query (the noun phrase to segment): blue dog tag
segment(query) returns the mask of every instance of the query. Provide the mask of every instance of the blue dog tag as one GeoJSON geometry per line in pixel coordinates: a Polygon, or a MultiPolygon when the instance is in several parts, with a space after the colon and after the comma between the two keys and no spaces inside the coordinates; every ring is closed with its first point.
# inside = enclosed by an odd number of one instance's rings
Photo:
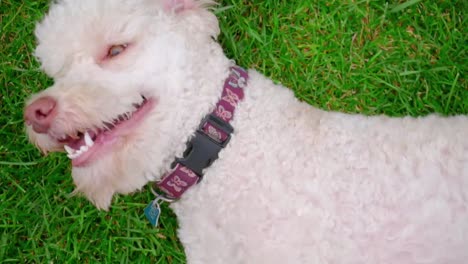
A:
{"type": "Polygon", "coordinates": [[[154,227],[156,227],[158,224],[159,217],[161,212],[161,209],[159,203],[159,199],[157,198],[154,200],[146,207],[144,211],[147,218],[153,226],[154,227]]]}

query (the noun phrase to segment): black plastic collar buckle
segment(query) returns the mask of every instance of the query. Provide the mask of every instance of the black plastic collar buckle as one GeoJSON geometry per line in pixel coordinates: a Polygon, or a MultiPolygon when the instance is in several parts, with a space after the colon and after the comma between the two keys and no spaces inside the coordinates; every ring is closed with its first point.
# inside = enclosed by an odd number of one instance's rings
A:
{"type": "Polygon", "coordinates": [[[227,145],[230,140],[233,129],[229,123],[212,114],[210,114],[204,118],[196,132],[194,137],[187,143],[187,148],[183,155],[183,158],[177,158],[175,162],[189,168],[200,177],[199,182],[202,178],[204,169],[212,164],[218,157],[219,152],[227,145]],[[208,135],[203,131],[203,127],[207,122],[213,126],[227,134],[229,136],[223,142],[219,142],[208,135]]]}

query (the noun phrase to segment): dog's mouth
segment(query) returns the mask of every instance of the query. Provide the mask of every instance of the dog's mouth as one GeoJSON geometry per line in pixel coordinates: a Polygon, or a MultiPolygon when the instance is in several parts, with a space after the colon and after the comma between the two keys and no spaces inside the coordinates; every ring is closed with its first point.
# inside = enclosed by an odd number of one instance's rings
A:
{"type": "Polygon", "coordinates": [[[107,149],[117,141],[118,137],[128,135],[137,126],[141,123],[154,106],[155,102],[153,98],[147,98],[142,95],[142,101],[134,104],[135,110],[118,115],[112,122],[104,122],[101,128],[91,128],[84,131],[77,131],[71,134],[56,140],[63,145],[68,157],[72,160],[72,165],[76,167],[84,166],[97,159],[107,149]]]}

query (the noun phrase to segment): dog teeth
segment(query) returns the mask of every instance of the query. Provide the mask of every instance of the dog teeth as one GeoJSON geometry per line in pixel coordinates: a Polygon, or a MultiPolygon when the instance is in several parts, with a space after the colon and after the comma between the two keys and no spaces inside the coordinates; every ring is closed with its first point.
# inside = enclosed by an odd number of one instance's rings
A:
{"type": "Polygon", "coordinates": [[[85,132],[84,137],[85,142],[86,146],[91,147],[92,147],[94,143],[91,137],[88,132],[85,132]]]}
{"type": "Polygon", "coordinates": [[[87,152],[90,148],[90,146],[81,146],[79,150],[76,150],[66,145],[64,145],[64,148],[68,154],[67,153],[67,157],[71,159],[75,159],[82,155],[83,153],[87,152]]]}
{"type": "Polygon", "coordinates": [[[67,145],[64,145],[64,148],[66,152],[70,155],[74,153],[75,151],[75,150],[67,145]]]}
{"type": "Polygon", "coordinates": [[[76,158],[83,153],[79,150],[78,151],[72,148],[67,145],[64,145],[64,148],[67,153],[67,157],[71,159],[75,159],[76,158]]]}
{"type": "Polygon", "coordinates": [[[68,158],[73,160],[74,159],[78,158],[82,153],[78,151],[73,154],[68,154],[67,156],[68,158]]]}

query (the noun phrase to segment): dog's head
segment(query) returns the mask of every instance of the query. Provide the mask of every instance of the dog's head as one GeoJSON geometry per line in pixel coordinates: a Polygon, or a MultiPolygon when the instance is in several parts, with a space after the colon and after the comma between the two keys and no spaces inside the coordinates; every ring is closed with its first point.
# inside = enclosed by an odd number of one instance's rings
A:
{"type": "Polygon", "coordinates": [[[219,34],[217,18],[206,10],[209,1],[184,0],[60,0],[52,5],[48,14],[36,29],[38,44],[35,52],[45,72],[54,79],[54,85],[35,95],[27,102],[24,115],[29,139],[45,153],[52,151],[65,151],[72,162],[76,191],[85,194],[98,208],[107,209],[114,193],[127,193],[137,190],[162,172],[169,154],[168,150],[173,149],[175,131],[182,126],[173,120],[183,119],[183,113],[177,111],[179,107],[190,108],[190,102],[180,100],[204,91],[193,89],[197,84],[196,71],[207,63],[206,59],[214,54],[220,54],[218,45],[211,39],[219,34]]]}

